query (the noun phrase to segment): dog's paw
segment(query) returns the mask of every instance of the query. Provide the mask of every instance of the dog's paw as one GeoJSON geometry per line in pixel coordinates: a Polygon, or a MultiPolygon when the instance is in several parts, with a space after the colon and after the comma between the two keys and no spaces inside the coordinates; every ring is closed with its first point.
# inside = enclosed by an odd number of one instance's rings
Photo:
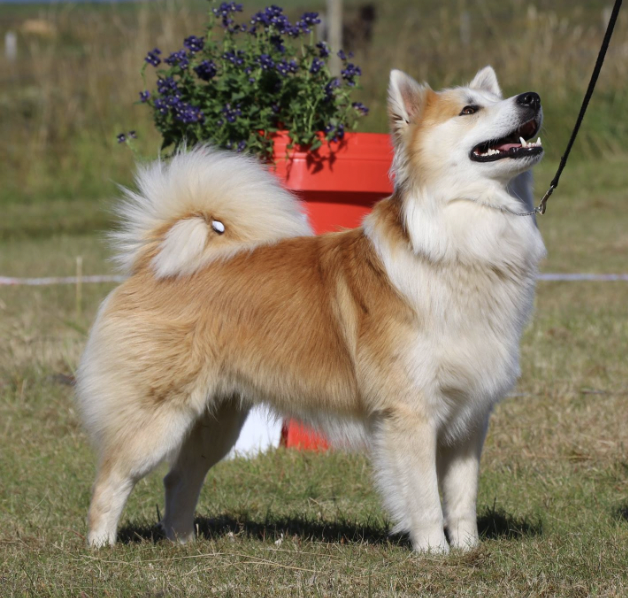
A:
{"type": "Polygon", "coordinates": [[[443,531],[433,531],[435,532],[421,534],[412,538],[412,545],[415,552],[427,554],[427,553],[437,555],[448,554],[450,550],[447,540],[443,531]]]}
{"type": "Polygon", "coordinates": [[[177,526],[168,523],[162,520],[159,525],[165,536],[170,541],[180,544],[186,544],[194,541],[196,537],[193,527],[191,530],[187,525],[185,529],[183,526],[177,526]]]}
{"type": "Polygon", "coordinates": [[[115,534],[104,532],[89,532],[87,540],[87,544],[89,548],[98,549],[108,546],[114,546],[116,539],[115,534]]]}
{"type": "Polygon", "coordinates": [[[451,547],[463,551],[470,551],[476,548],[480,542],[476,521],[474,517],[472,520],[461,520],[455,523],[449,523],[447,526],[447,533],[451,547]]]}

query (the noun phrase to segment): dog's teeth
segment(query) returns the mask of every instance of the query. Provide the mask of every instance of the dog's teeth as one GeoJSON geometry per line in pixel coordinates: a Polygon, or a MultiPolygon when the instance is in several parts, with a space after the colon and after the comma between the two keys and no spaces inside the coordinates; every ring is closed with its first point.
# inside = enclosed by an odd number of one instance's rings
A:
{"type": "Polygon", "coordinates": [[[541,140],[540,135],[537,139],[536,144],[537,145],[541,146],[541,140]]]}
{"type": "Polygon", "coordinates": [[[522,147],[527,147],[527,144],[525,140],[521,137],[519,139],[522,147]]]}

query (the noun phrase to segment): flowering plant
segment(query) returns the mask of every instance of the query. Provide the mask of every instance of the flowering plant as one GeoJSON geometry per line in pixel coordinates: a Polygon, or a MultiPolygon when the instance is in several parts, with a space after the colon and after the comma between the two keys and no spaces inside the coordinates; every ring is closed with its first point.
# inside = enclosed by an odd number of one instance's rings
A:
{"type": "Polygon", "coordinates": [[[147,54],[142,74],[149,64],[157,69],[156,91],[140,91],[140,101],[151,107],[156,127],[163,136],[162,148],[208,140],[220,147],[254,153],[265,159],[271,157],[273,148],[272,133],[282,129],[288,129],[292,144],[304,144],[316,150],[326,138],[330,142],[342,139],[346,130],[354,128],[358,117],[369,112],[364,105],[350,100],[350,93],[355,88],[361,72],[342,51],[337,52],[343,63],[340,79],[331,75],[325,62],[331,51],[324,42],[314,43],[312,27],[320,22],[317,13],[307,12],[292,24],[279,6],[271,6],[255,14],[249,23],[235,23],[236,13],[242,12],[242,5],[234,2],[224,2],[210,10],[205,37],[189,36],[183,42],[184,47],[165,58],[157,47],[147,54]],[[309,36],[309,44],[302,41],[305,36],[309,36]]]}

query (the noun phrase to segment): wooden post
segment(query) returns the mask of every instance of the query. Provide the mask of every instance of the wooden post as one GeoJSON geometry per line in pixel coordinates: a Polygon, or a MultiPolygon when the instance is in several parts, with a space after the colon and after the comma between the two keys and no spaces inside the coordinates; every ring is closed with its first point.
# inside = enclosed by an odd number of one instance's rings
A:
{"type": "Polygon", "coordinates": [[[16,33],[12,31],[8,31],[5,35],[5,56],[8,62],[15,62],[17,58],[17,37],[16,33]]]}
{"type": "Polygon", "coordinates": [[[458,0],[459,26],[460,41],[462,47],[469,47],[471,40],[471,16],[468,10],[466,0],[458,0]]]}
{"type": "Polygon", "coordinates": [[[342,0],[327,0],[327,20],[328,42],[332,50],[329,63],[330,72],[334,76],[339,77],[342,67],[342,63],[336,53],[342,49],[343,40],[342,35],[343,18],[342,0]]]}

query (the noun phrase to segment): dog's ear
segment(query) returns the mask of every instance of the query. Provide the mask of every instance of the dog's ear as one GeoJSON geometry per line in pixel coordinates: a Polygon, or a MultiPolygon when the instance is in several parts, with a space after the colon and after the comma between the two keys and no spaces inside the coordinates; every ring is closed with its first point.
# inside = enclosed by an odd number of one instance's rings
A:
{"type": "Polygon", "coordinates": [[[478,72],[469,86],[470,88],[480,90],[487,91],[501,98],[502,94],[494,69],[490,66],[486,66],[478,72]]]}
{"type": "Polygon", "coordinates": [[[421,110],[425,101],[426,92],[430,87],[418,83],[412,78],[400,70],[391,70],[388,94],[388,108],[391,132],[396,142],[403,134],[411,121],[417,117],[421,110]]]}

